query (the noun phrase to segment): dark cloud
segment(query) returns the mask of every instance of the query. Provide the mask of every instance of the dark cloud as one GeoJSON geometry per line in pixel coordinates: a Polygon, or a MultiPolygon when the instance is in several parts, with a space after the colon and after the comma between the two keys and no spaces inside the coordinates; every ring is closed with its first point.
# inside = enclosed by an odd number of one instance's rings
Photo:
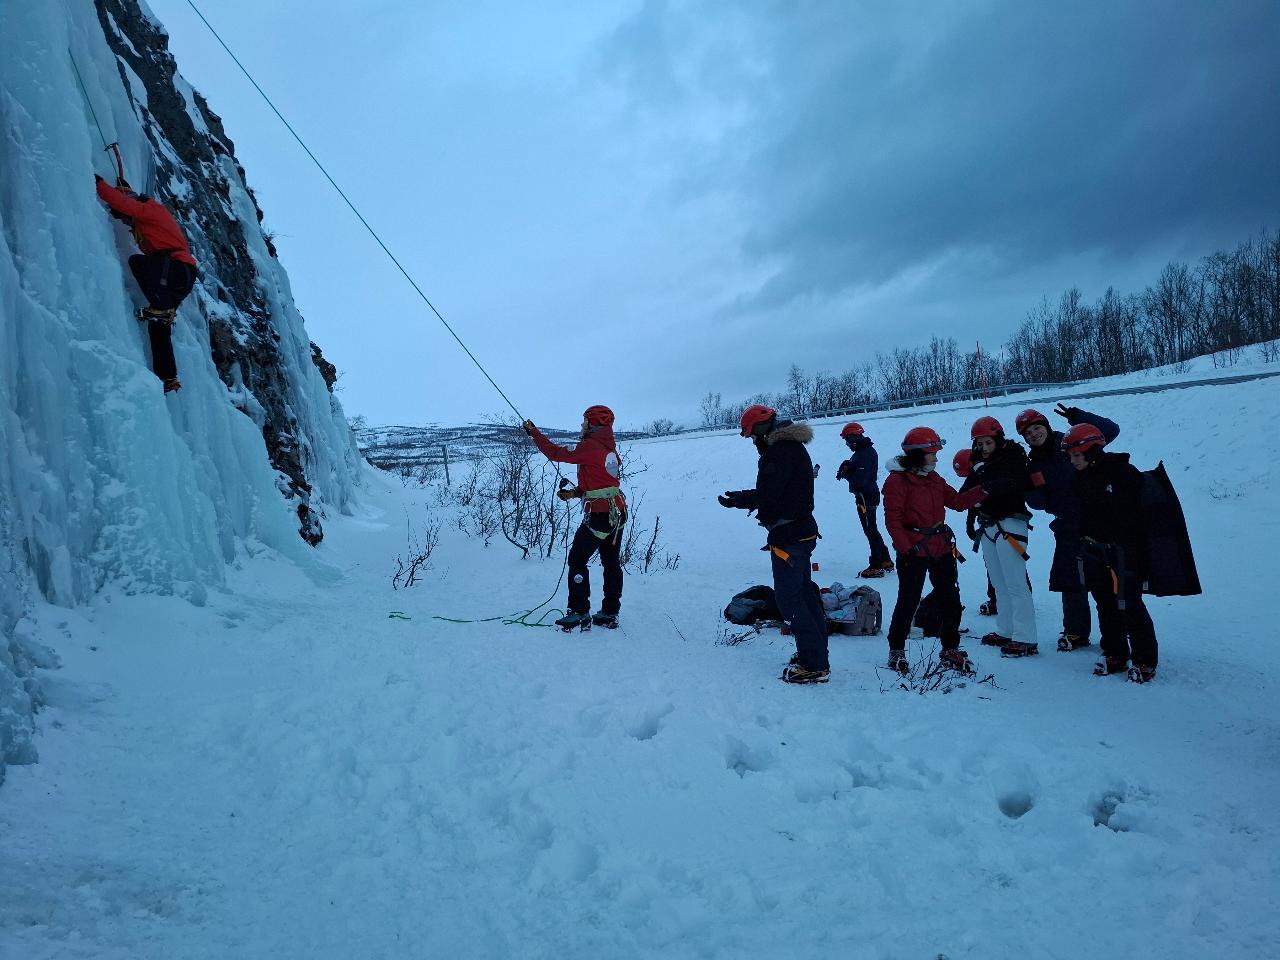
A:
{"type": "Polygon", "coordinates": [[[638,98],[657,98],[675,112],[695,109],[697,97],[727,99],[725,90],[695,91],[688,78],[707,75],[697,64],[711,57],[741,57],[738,69],[719,72],[736,78],[755,106],[721,139],[721,166],[748,210],[743,253],[778,268],[749,303],[757,309],[881,284],[914,268],[957,259],[997,274],[1089,251],[1131,258],[1180,236],[1195,236],[1204,252],[1276,222],[1280,193],[1274,160],[1280,150],[1280,6],[1270,0],[1045,4],[1000,1],[974,5],[790,4],[756,7],[745,23],[735,19],[736,46],[708,48],[704,39],[724,13],[652,2],[641,7],[610,42],[638,98]]]}

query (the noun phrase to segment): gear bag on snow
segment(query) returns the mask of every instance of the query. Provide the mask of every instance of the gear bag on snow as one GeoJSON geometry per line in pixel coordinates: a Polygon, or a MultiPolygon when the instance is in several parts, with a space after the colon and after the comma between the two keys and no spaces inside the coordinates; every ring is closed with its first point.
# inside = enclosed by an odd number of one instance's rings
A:
{"type": "Polygon", "coordinates": [[[1183,511],[1162,460],[1155,469],[1142,472],[1143,482],[1141,497],[1149,570],[1143,592],[1155,596],[1194,596],[1202,592],[1183,511]]]}
{"type": "MultiPolygon", "coordinates": [[[[913,625],[921,629],[924,637],[940,638],[943,623],[942,606],[936,590],[932,590],[920,601],[913,619],[913,625]]],[[[965,607],[961,605],[962,613],[965,607]]]]}
{"type": "Polygon", "coordinates": [[[873,635],[881,633],[883,610],[880,594],[869,586],[860,586],[855,589],[849,589],[837,582],[827,591],[822,594],[823,604],[826,611],[826,622],[830,631],[852,635],[873,635]]]}
{"type": "Polygon", "coordinates": [[[782,615],[777,605],[773,588],[765,585],[756,585],[735,595],[724,610],[723,615],[730,622],[740,625],[751,625],[760,620],[782,620],[782,615]]]}

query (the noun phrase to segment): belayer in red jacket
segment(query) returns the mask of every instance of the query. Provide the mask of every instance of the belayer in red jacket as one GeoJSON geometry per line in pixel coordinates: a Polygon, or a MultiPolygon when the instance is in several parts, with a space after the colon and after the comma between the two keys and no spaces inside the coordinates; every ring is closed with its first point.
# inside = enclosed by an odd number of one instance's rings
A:
{"type": "Polygon", "coordinates": [[[584,517],[570,548],[567,565],[569,579],[567,613],[555,623],[566,631],[576,628],[589,629],[592,624],[612,628],[617,627],[624,578],[620,558],[622,530],[626,520],[626,500],[618,486],[622,468],[613,433],[614,413],[605,405],[593,405],[584,412],[580,442],[572,449],[553,443],[529,420],[522,425],[542,453],[553,462],[575,464],[577,468],[577,486],[557,493],[562,500],[580,498],[584,499],[584,517]],[[593,617],[590,612],[590,582],[588,563],[598,550],[603,568],[604,596],[601,608],[593,617]]]}
{"type": "Polygon", "coordinates": [[[973,670],[967,654],[959,647],[961,608],[954,532],[944,523],[946,510],[966,511],[986,498],[988,490],[979,486],[961,495],[936,472],[937,454],[945,444],[934,430],[925,426],[909,430],[902,444],[903,454],[890,460],[888,477],[883,485],[883,501],[886,526],[896,552],[899,583],[897,599],[888,632],[889,668],[905,674],[910,671],[904,649],[927,574],[939,603],[941,652],[942,665],[964,672],[973,670]]]}
{"type": "Polygon", "coordinates": [[[149,305],[138,311],[138,319],[147,321],[154,373],[163,381],[165,394],[180,389],[172,343],[172,328],[178,307],[191,291],[198,276],[198,269],[182,230],[173,216],[162,204],[150,197],[136,194],[125,184],[118,188],[110,186],[99,176],[95,178],[98,196],[111,208],[112,215],[129,225],[142,253],[129,257],[129,265],[149,305]]]}

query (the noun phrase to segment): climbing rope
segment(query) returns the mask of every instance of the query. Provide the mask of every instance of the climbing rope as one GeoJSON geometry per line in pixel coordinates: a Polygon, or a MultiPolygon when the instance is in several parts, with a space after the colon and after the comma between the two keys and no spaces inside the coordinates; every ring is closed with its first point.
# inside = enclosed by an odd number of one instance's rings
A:
{"type": "Polygon", "coordinates": [[[526,419],[435,306],[315,155],[207,19],[193,0],[187,0],[189,5],[277,117],[349,208],[370,235],[436,317],[497,392],[523,423],[526,419]]]}

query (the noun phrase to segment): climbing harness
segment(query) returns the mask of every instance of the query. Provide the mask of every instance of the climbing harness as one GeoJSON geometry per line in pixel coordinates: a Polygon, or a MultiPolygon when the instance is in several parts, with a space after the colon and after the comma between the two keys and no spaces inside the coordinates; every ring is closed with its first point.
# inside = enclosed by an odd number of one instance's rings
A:
{"type": "Polygon", "coordinates": [[[1077,557],[1078,571],[1082,583],[1087,585],[1085,574],[1086,555],[1100,562],[1106,569],[1110,577],[1113,593],[1116,598],[1118,610],[1126,610],[1125,591],[1125,569],[1123,548],[1116,544],[1104,543],[1085,536],[1082,540],[1082,553],[1077,557]],[[1115,565],[1111,562],[1113,553],[1115,558],[1115,565]]]}
{"type": "Polygon", "coordinates": [[[925,538],[913,545],[910,553],[922,556],[928,556],[925,550],[921,549],[928,540],[934,537],[944,537],[950,553],[959,563],[968,562],[956,545],[956,538],[953,530],[947,524],[943,523],[924,528],[911,526],[906,526],[905,530],[922,535],[925,538]]]}
{"type": "MultiPolygon", "coordinates": [[[[1025,561],[1029,561],[1030,557],[1025,545],[1029,542],[1029,537],[1009,532],[1004,529],[1000,520],[990,518],[979,512],[977,519],[977,525],[980,530],[980,536],[974,540],[973,552],[978,552],[979,546],[978,539],[987,539],[994,543],[1002,537],[1018,555],[1025,561]],[[990,535],[985,532],[992,529],[996,531],[995,535],[990,535]]],[[[1028,531],[1033,529],[1028,522],[1028,531]]]]}

